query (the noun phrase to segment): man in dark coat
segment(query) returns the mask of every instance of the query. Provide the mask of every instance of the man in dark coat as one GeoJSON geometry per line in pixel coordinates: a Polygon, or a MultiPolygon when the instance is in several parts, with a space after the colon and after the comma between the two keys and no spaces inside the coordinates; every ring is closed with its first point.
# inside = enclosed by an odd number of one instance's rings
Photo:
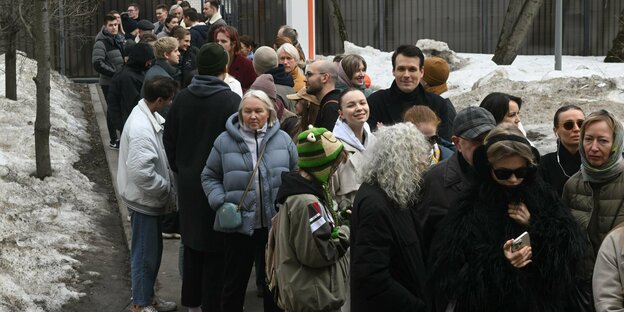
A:
{"type": "Polygon", "coordinates": [[[480,107],[468,107],[457,114],[453,124],[453,133],[452,140],[458,152],[434,166],[424,174],[422,193],[418,208],[420,222],[423,228],[424,247],[427,251],[432,239],[439,227],[440,221],[448,214],[449,210],[454,209],[462,198],[467,197],[478,181],[473,168],[473,153],[476,148],[482,145],[484,137],[497,125],[494,118],[488,111],[480,107]]]}
{"type": "Polygon", "coordinates": [[[154,57],[153,49],[149,44],[143,43],[137,43],[130,52],[127,63],[120,72],[114,75],[107,99],[109,117],[115,128],[121,133],[126,120],[134,107],[141,98],[140,94],[143,84],[146,70],[150,67],[154,57]]]}
{"type": "Polygon", "coordinates": [[[205,22],[200,22],[201,15],[191,8],[184,11],[184,23],[188,28],[191,36],[191,40],[190,44],[198,49],[205,43],[208,36],[209,26],[204,23],[205,22]]]}
{"type": "Polygon", "coordinates": [[[223,285],[223,236],[212,229],[215,218],[215,210],[208,206],[208,201],[201,185],[200,175],[217,136],[224,131],[227,118],[236,113],[241,99],[224,81],[228,56],[224,49],[215,42],[203,45],[197,56],[198,75],[194,77],[190,85],[179,93],[175,99],[166,120],[164,136],[164,143],[170,166],[178,178],[178,200],[181,234],[184,247],[183,275],[181,305],[194,308],[201,306],[204,311],[219,311],[221,292],[223,285]]]}
{"type": "Polygon", "coordinates": [[[390,88],[378,91],[372,94],[368,97],[368,102],[370,109],[370,115],[368,122],[372,129],[376,129],[378,123],[389,125],[403,121],[403,115],[406,110],[415,105],[425,105],[432,109],[438,116],[441,121],[438,130],[438,135],[448,141],[451,140],[452,121],[449,116],[447,104],[443,98],[435,94],[426,92],[420,82],[424,73],[424,56],[421,50],[417,47],[413,45],[401,45],[395,51],[392,56],[393,74],[395,79],[390,88]]]}
{"type": "MultiPolygon", "coordinates": [[[[114,15],[106,15],[104,19],[104,26],[96,36],[92,52],[92,63],[95,69],[99,74],[99,81],[105,100],[108,96],[108,91],[111,84],[111,80],[114,75],[121,70],[124,63],[124,50],[125,40],[123,36],[118,33],[118,22],[114,15]]],[[[117,150],[119,147],[118,139],[115,128],[111,121],[107,115],[107,125],[110,141],[109,146],[117,150]]]]}
{"type": "Polygon", "coordinates": [[[307,93],[316,96],[320,101],[320,108],[314,126],[325,128],[332,131],[339,115],[340,106],[338,102],[340,91],[334,87],[338,76],[336,68],[332,61],[323,60],[313,62],[309,65],[305,76],[306,88],[307,93]]]}

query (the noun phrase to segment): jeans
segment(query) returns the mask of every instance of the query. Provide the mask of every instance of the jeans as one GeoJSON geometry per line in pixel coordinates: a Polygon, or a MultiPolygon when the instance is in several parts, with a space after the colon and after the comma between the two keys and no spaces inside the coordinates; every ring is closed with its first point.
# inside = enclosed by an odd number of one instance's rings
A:
{"type": "Polygon", "coordinates": [[[132,212],[132,231],[131,254],[131,274],[133,303],[139,306],[146,306],[152,303],[152,299],[154,296],[154,287],[160,266],[163,249],[163,243],[161,233],[161,221],[159,216],[150,216],[134,211],[132,212]]]}
{"type": "MultiPolygon", "coordinates": [[[[114,142],[118,141],[117,130],[114,126],[112,120],[111,116],[108,112],[108,102],[106,106],[107,107],[106,112],[106,118],[107,128],[109,132],[110,143],[114,143],[114,142]]],[[[106,102],[107,100],[108,93],[110,86],[107,86],[101,85],[101,87],[105,100],[106,102]]]]}

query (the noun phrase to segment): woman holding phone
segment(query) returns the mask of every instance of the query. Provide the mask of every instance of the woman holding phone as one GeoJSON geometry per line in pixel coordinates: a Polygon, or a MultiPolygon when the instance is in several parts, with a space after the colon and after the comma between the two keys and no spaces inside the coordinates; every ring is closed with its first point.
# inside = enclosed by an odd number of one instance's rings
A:
{"type": "Polygon", "coordinates": [[[442,311],[450,305],[457,311],[578,311],[583,309],[577,299],[577,285],[582,284],[583,270],[582,260],[585,253],[585,247],[580,228],[576,224],[569,211],[562,206],[555,192],[536,174],[539,155],[514,124],[502,123],[492,130],[474,154],[473,161],[481,182],[476,192],[460,204],[460,208],[448,216],[445,223],[434,239],[430,256],[432,266],[430,279],[436,306],[442,311]],[[519,249],[514,248],[514,238],[521,238],[525,245],[517,241],[519,249]]]}

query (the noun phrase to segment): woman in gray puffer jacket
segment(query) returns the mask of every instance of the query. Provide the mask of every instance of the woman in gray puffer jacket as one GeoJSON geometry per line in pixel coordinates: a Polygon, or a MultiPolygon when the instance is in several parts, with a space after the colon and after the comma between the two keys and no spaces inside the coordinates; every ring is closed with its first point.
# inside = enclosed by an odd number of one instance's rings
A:
{"type": "Polygon", "coordinates": [[[226,130],[216,140],[201,176],[203,188],[207,196],[211,208],[217,211],[217,217],[214,224],[214,230],[226,233],[225,238],[225,263],[224,272],[225,278],[222,298],[222,311],[243,311],[246,287],[254,260],[255,250],[259,248],[264,251],[272,218],[276,213],[274,202],[281,183],[281,172],[294,170],[297,165],[297,150],[291,138],[281,130],[273,103],[263,91],[251,90],[243,96],[238,113],[231,116],[226,123],[226,130]],[[220,223],[218,210],[226,203],[237,205],[242,201],[242,224],[234,228],[224,228],[220,223]],[[245,198],[242,197],[263,148],[264,153],[245,198]]]}

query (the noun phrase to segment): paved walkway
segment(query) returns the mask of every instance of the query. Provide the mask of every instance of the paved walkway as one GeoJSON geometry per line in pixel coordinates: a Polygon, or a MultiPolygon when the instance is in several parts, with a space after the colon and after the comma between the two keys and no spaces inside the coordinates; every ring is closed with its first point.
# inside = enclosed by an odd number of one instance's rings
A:
{"type": "MultiPolygon", "coordinates": [[[[164,247],[161,266],[156,286],[158,295],[162,298],[168,301],[175,301],[178,305],[178,311],[187,311],[181,305],[180,300],[181,280],[178,268],[178,260],[179,240],[175,239],[166,239],[164,242],[164,247]]],[[[106,156],[118,203],[121,202],[115,181],[116,181],[117,170],[118,152],[108,147],[109,143],[109,137],[105,118],[106,104],[103,99],[103,95],[97,84],[90,84],[89,88],[91,95],[92,102],[106,156]]],[[[247,288],[245,312],[257,312],[262,311],[262,299],[256,297],[255,286],[255,274],[253,271],[247,288]]],[[[129,247],[131,238],[131,230],[130,223],[126,221],[128,213],[127,209],[119,206],[119,211],[121,216],[125,235],[129,247]]],[[[127,311],[131,311],[128,307],[127,311]]]]}

